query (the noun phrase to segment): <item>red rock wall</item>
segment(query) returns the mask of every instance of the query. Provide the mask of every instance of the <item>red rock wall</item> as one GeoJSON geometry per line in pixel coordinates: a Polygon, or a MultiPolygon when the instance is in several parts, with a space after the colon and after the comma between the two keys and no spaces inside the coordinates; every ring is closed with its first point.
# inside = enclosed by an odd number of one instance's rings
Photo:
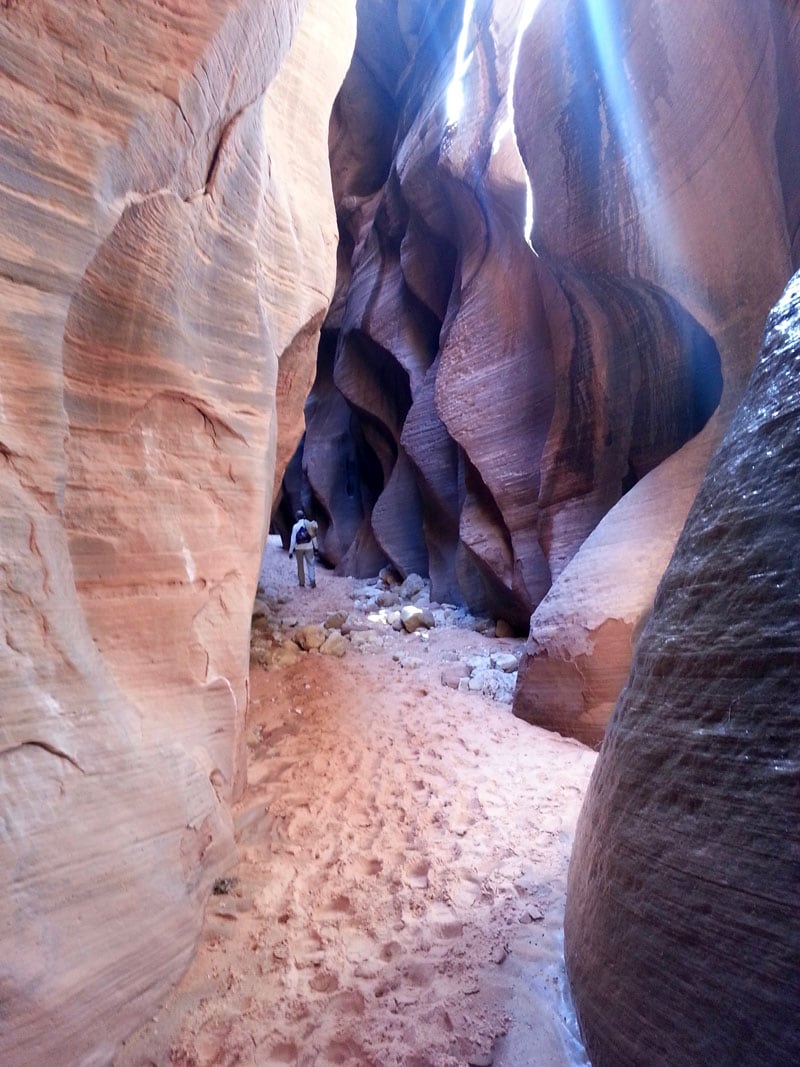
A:
{"type": "Polygon", "coordinates": [[[708,471],[657,594],[653,614],[637,646],[631,676],[611,720],[581,814],[570,868],[565,932],[567,964],[581,1025],[593,1067],[643,1064],[782,1067],[795,1060],[800,1042],[800,929],[796,908],[800,843],[800,775],[797,682],[800,671],[800,575],[796,547],[800,540],[800,275],[796,275],[769,319],[762,352],[743,400],[708,471]]]}
{"type": "Polygon", "coordinates": [[[320,518],[325,555],[342,571],[367,574],[389,560],[400,570],[430,573],[435,598],[465,602],[531,631],[513,710],[529,720],[597,744],[629,669],[631,652],[704,471],[747,382],[765,316],[790,275],[798,221],[796,4],[705,0],[681,9],[668,0],[593,2],[586,0],[478,0],[467,36],[463,111],[453,119],[446,108],[460,25],[420,4],[402,7],[361,5],[357,58],[335,107],[331,156],[341,236],[337,289],[293,482],[285,487],[287,513],[300,501],[320,518]],[[529,181],[532,200],[532,250],[524,232],[529,181]]]}
{"type": "MultiPolygon", "coordinates": [[[[540,245],[567,275],[589,283],[589,298],[568,294],[571,322],[588,322],[584,329],[604,331],[610,300],[591,301],[601,271],[615,288],[632,275],[680,306],[717,345],[725,387],[718,412],[703,432],[666,461],[639,468],[635,448],[628,453],[637,482],[606,515],[585,513],[597,490],[547,512],[547,524],[557,535],[582,521],[584,539],[534,614],[514,707],[517,715],[597,744],[629,670],[632,647],[651,608],[653,596],[706,467],[746,383],[766,314],[790,275],[793,220],[798,187],[794,153],[781,131],[796,110],[797,94],[784,39],[797,20],[796,5],[700,2],[685,10],[666,2],[630,3],[619,0],[604,11],[588,3],[542,6],[524,40],[516,93],[520,108],[537,101],[517,130],[535,192],[540,245]]],[[[653,429],[662,417],[671,423],[692,394],[702,402],[700,360],[694,391],[668,378],[670,336],[640,304],[644,330],[621,308],[617,314],[628,324],[641,357],[653,429]]],[[[560,427],[555,420],[547,444],[570,452],[575,446],[574,420],[560,427]]],[[[564,499],[568,484],[562,463],[553,469],[554,499],[564,499]]],[[[585,359],[580,346],[568,340],[571,371],[585,359]]],[[[601,378],[599,392],[619,404],[620,394],[601,378]]],[[[594,447],[595,463],[606,462],[607,449],[594,447]]],[[[595,444],[602,443],[603,425],[596,421],[595,444]]],[[[588,455],[577,467],[586,472],[588,455]]]]}
{"type": "Polygon", "coordinates": [[[2,612],[0,758],[3,833],[0,837],[0,1061],[9,1067],[42,1063],[108,1064],[118,1041],[148,1014],[189,962],[210,882],[234,857],[228,805],[242,785],[249,621],[276,458],[276,388],[291,455],[321,322],[333,288],[335,235],[329,179],[324,168],[328,115],[352,46],[353,5],[222,0],[200,5],[110,0],[98,6],[34,0],[0,7],[0,435],[2,612]],[[299,107],[305,120],[300,137],[292,116],[299,107]]]}

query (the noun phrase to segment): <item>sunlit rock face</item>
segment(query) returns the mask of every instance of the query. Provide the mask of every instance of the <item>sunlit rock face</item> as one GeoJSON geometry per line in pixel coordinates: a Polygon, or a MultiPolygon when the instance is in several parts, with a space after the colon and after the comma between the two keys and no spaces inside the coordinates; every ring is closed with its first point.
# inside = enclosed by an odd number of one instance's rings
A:
{"type": "Polygon", "coordinates": [[[632,646],[652,606],[653,595],[711,455],[746,382],[767,312],[790,275],[798,196],[796,145],[787,135],[797,122],[797,58],[786,42],[798,39],[796,5],[703,2],[681,9],[666,2],[541,4],[523,42],[515,93],[519,142],[535,189],[537,247],[562,282],[555,306],[565,326],[553,332],[560,366],[570,369],[558,379],[592,409],[593,448],[572,422],[553,421],[547,446],[563,450],[544,489],[545,536],[582,535],[578,553],[561,552],[557,580],[534,614],[514,707],[518,716],[597,743],[629,669],[632,646]],[[596,369],[597,340],[586,346],[573,338],[605,331],[609,309],[628,330],[645,372],[646,421],[635,417],[630,462],[634,485],[610,512],[602,498],[604,479],[588,486],[586,472],[599,471],[617,445],[614,430],[604,437],[598,400],[618,405],[627,391],[596,369]],[[718,349],[724,385],[720,408],[703,433],[650,473],[636,461],[636,435],[680,424],[681,415],[699,425],[717,395],[708,338],[718,349]],[[676,389],[666,337],[684,337],[681,348],[695,353],[690,368],[679,369],[676,389]],[[630,279],[670,314],[673,329],[667,331],[637,295],[627,298],[630,279]],[[617,309],[617,287],[631,303],[617,309]]]}
{"type": "Polygon", "coordinates": [[[566,921],[567,966],[584,1037],[594,1067],[647,1063],[782,1066],[795,1060],[800,1042],[800,929],[797,912],[800,774],[797,681],[800,670],[800,574],[796,547],[800,539],[800,276],[796,275],[769,319],[762,351],[744,398],[711,464],[656,597],[654,610],[638,644],[629,681],[611,719],[580,818],[570,869],[566,921]]]}
{"type": "Polygon", "coordinates": [[[0,217],[0,352],[0,433],[2,618],[0,756],[0,930],[0,1062],[8,1066],[50,1063],[109,1064],[119,1040],[146,1016],[188,964],[211,880],[234,856],[228,805],[243,783],[242,735],[247,692],[249,619],[271,493],[276,447],[288,456],[296,443],[304,393],[312,376],[316,336],[334,281],[335,220],[325,161],[328,115],[353,47],[354,11],[351,3],[233,2],[186,5],[114,0],[96,6],[43,1],[3,5],[0,14],[0,217]],[[277,442],[275,390],[291,442],[277,442]]]}
{"type": "Polygon", "coordinates": [[[667,0],[603,5],[580,0],[476,2],[465,34],[451,6],[437,13],[426,4],[361,4],[356,58],[336,104],[331,131],[331,162],[341,237],[337,286],[306,414],[305,444],[285,489],[284,522],[300,502],[320,518],[324,554],[341,571],[367,575],[389,560],[402,572],[430,573],[434,597],[461,601],[527,629],[535,609],[515,710],[519,716],[597,742],[629,669],[631,650],[707,464],[747,380],[766,313],[788,278],[798,210],[796,17],[790,5],[704,2],[679,10],[667,0]],[[461,104],[453,106],[454,69],[460,70],[461,104]]]}

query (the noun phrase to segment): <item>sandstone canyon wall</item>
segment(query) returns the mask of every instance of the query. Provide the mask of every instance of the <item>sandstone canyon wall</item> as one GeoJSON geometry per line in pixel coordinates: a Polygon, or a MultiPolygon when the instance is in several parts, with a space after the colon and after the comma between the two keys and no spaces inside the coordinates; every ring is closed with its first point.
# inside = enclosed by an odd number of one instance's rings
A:
{"type": "Polygon", "coordinates": [[[568,968],[582,1029],[594,1067],[648,1064],[782,1067],[796,1060],[800,1042],[800,925],[797,914],[798,858],[800,851],[800,727],[797,682],[800,671],[800,569],[796,555],[800,536],[800,275],[796,275],[769,319],[762,352],[744,399],[712,461],[656,597],[654,612],[638,643],[630,679],[613,714],[580,817],[570,870],[565,931],[568,968]]]}
{"type": "Polygon", "coordinates": [[[429,573],[435,599],[463,602],[531,632],[515,704],[516,714],[596,744],[627,675],[631,652],[700,480],[748,378],[767,311],[790,276],[798,226],[797,105],[797,5],[789,2],[622,0],[602,4],[589,0],[476,0],[464,31],[450,5],[361,3],[355,59],[333,111],[331,159],[341,238],[336,298],[324,326],[315,382],[306,411],[306,435],[284,488],[283,519],[300,501],[320,518],[325,555],[340,571],[368,574],[389,561],[402,573],[429,573]]]}
{"type": "Polygon", "coordinates": [[[277,454],[291,454],[335,275],[336,228],[326,159],[328,117],[353,47],[355,10],[349,0],[220,0],[199,4],[105,0],[101,5],[36,1],[0,4],[0,433],[2,618],[0,756],[0,1061],[8,1067],[45,1063],[107,1064],[118,1042],[153,1009],[190,959],[210,881],[234,856],[228,805],[242,784],[250,615],[277,454]]]}

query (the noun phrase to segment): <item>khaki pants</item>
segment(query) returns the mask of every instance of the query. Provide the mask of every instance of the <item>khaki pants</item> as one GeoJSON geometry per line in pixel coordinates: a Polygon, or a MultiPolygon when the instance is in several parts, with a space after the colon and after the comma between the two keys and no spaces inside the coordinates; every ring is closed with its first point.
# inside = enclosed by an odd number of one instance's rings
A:
{"type": "Polygon", "coordinates": [[[295,556],[297,565],[298,579],[300,587],[305,586],[305,569],[307,568],[310,586],[315,586],[315,563],[313,551],[310,547],[306,548],[300,548],[299,546],[295,548],[295,556]]]}

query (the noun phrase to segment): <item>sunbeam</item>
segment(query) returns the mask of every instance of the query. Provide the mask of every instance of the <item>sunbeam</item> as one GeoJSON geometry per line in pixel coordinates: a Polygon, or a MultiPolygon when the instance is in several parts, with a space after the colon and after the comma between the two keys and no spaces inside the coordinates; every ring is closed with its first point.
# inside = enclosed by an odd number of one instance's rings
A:
{"type": "Polygon", "coordinates": [[[475,0],[465,0],[462,23],[456,50],[456,60],[453,76],[447,91],[446,107],[447,123],[449,127],[457,124],[463,113],[465,101],[464,90],[464,79],[471,61],[471,55],[467,57],[467,40],[474,7],[475,0]]]}

